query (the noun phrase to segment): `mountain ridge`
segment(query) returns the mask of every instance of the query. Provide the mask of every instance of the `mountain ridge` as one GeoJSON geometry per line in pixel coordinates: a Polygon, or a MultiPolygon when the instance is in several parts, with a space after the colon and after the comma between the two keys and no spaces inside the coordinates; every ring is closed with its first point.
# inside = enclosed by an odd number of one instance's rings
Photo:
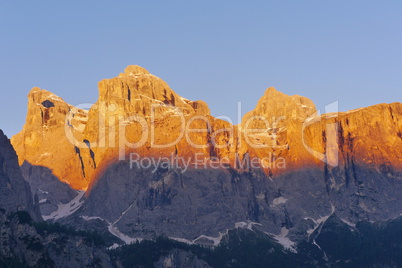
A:
{"type": "MultiPolygon", "coordinates": [[[[128,155],[131,151],[132,141],[145,141],[134,150],[142,156],[169,156],[174,153],[188,159],[201,152],[206,158],[228,158],[231,165],[235,166],[236,153],[242,162],[245,154],[262,159],[268,154],[274,155],[267,162],[274,163],[274,158],[286,155],[286,161],[295,168],[305,165],[318,165],[326,154],[324,142],[317,139],[317,135],[304,135],[301,130],[309,119],[318,113],[312,100],[297,95],[289,96],[271,88],[267,89],[255,108],[243,117],[241,125],[235,126],[209,116],[209,107],[202,101],[190,101],[177,95],[163,80],[150,74],[147,70],[139,66],[129,66],[118,77],[102,80],[99,84],[99,100],[87,111],[76,108],[66,103],[62,99],[47,91],[33,88],[28,96],[29,99],[27,121],[23,130],[12,138],[12,142],[18,153],[20,165],[25,159],[31,163],[50,167],[58,178],[70,184],[74,189],[86,189],[99,173],[96,168],[110,161],[106,159],[126,158],[121,151],[128,155]],[[183,122],[188,123],[190,120],[193,124],[186,127],[202,131],[202,133],[189,133],[185,140],[181,135],[183,122]],[[144,139],[140,127],[146,124],[148,128],[153,126],[155,131],[154,136],[144,139]],[[69,171],[54,164],[54,160],[67,164],[69,171]],[[264,116],[263,120],[255,120],[248,124],[247,119],[264,116]],[[255,131],[250,135],[244,135],[246,127],[255,131]],[[122,128],[129,139],[118,135],[122,128]],[[199,120],[194,118],[199,115],[204,116],[199,120]],[[156,120],[150,122],[150,115],[156,120]],[[122,121],[121,117],[132,119],[122,121]],[[57,141],[51,141],[56,135],[57,141]],[[58,154],[59,149],[64,154],[58,154]]],[[[394,126],[387,126],[402,132],[399,118],[401,110],[399,102],[392,104],[381,104],[355,110],[359,115],[381,113],[388,108],[395,111],[394,126]]],[[[326,114],[320,116],[321,124],[309,124],[305,133],[321,131],[326,125],[339,123],[326,114]]],[[[394,151],[398,157],[385,156],[385,162],[391,162],[394,168],[400,169],[400,158],[397,147],[394,151]]],[[[351,116],[356,123],[359,119],[349,112],[335,114],[347,122],[351,116]]],[[[264,168],[266,174],[284,171],[274,167],[264,168]]],[[[390,122],[389,118],[382,118],[381,123],[390,122]]],[[[392,113],[387,117],[394,117],[392,113]]]]}

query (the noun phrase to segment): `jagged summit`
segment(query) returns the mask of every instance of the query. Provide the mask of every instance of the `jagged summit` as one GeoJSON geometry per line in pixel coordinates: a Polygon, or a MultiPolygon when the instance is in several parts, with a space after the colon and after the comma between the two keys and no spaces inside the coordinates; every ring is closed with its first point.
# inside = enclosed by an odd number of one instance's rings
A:
{"type": "Polygon", "coordinates": [[[160,78],[150,74],[146,69],[136,65],[130,65],[125,69],[124,73],[116,77],[109,79],[105,79],[99,82],[99,95],[98,104],[113,104],[116,108],[115,113],[119,113],[123,115],[136,114],[141,114],[145,116],[150,116],[152,109],[159,114],[164,115],[176,111],[172,108],[179,109],[184,115],[197,114],[206,115],[210,113],[208,105],[202,101],[190,101],[180,96],[170,88],[168,84],[160,78]]]}
{"type": "Polygon", "coordinates": [[[127,74],[150,74],[149,71],[148,71],[144,68],[140,66],[136,65],[129,65],[129,66],[125,68],[124,73],[127,74]]]}
{"type": "Polygon", "coordinates": [[[28,95],[31,95],[39,91],[41,91],[41,88],[37,87],[33,87],[29,92],[28,95]]]}
{"type": "Polygon", "coordinates": [[[44,105],[45,108],[51,108],[49,107],[45,107],[51,105],[54,107],[54,104],[50,104],[53,102],[65,103],[65,102],[62,98],[47,90],[39,88],[40,87],[33,87],[28,94],[28,97],[29,101],[28,105],[33,104],[40,104],[44,105]],[[42,103],[45,102],[45,104],[42,103]]]}
{"type": "Polygon", "coordinates": [[[80,170],[80,159],[75,159],[78,154],[75,148],[73,139],[69,138],[68,133],[73,133],[69,136],[80,137],[82,131],[85,127],[87,119],[87,111],[79,109],[67,103],[61,98],[49,91],[35,87],[28,93],[28,108],[26,122],[21,132],[12,137],[11,141],[18,155],[19,164],[22,165],[26,161],[33,165],[43,166],[52,169],[53,173],[62,181],[72,183],[74,187],[79,189],[85,188],[88,183],[80,170]],[[67,119],[71,110],[76,112],[74,118],[67,119]],[[70,166],[65,169],[65,165],[70,166]]]}
{"type": "Polygon", "coordinates": [[[287,95],[277,90],[273,87],[268,87],[263,96],[259,100],[254,110],[247,113],[243,118],[243,125],[250,117],[258,115],[265,116],[269,121],[273,118],[282,118],[282,120],[296,119],[303,120],[315,113],[316,113],[316,109],[314,103],[308,98],[297,95],[287,95]]]}
{"type": "Polygon", "coordinates": [[[283,95],[285,94],[279,91],[274,87],[269,87],[265,90],[264,95],[264,96],[271,97],[276,96],[274,95],[283,94],[283,95]]]}

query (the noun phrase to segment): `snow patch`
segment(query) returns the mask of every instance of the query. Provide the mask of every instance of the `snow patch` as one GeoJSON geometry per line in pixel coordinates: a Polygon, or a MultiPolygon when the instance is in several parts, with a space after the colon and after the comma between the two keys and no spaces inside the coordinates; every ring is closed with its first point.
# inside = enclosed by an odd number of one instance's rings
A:
{"type": "Polygon", "coordinates": [[[313,121],[313,123],[317,121],[317,122],[320,121],[321,117],[320,115],[315,114],[305,119],[304,124],[309,122],[313,121]]]}
{"type": "Polygon", "coordinates": [[[130,210],[134,203],[130,204],[128,208],[126,210],[122,212],[120,217],[116,220],[113,222],[113,226],[114,225],[119,222],[124,215],[130,210]]]}
{"type": "Polygon", "coordinates": [[[98,219],[102,221],[107,221],[99,217],[95,216],[79,216],[86,221],[89,221],[98,219]]]}
{"type": "Polygon", "coordinates": [[[281,233],[278,235],[274,235],[267,233],[268,235],[272,235],[278,242],[280,244],[286,249],[287,249],[295,253],[297,253],[296,249],[294,248],[295,244],[295,242],[291,241],[287,236],[289,232],[289,231],[286,227],[282,227],[281,229],[281,233]]]}
{"type": "MultiPolygon", "coordinates": [[[[189,244],[191,245],[196,244],[197,240],[204,239],[205,239],[209,240],[213,242],[213,246],[218,246],[222,240],[223,236],[227,235],[229,231],[229,229],[228,229],[223,233],[219,232],[219,236],[215,237],[203,235],[198,236],[196,239],[192,240],[192,241],[187,239],[170,237],[171,239],[184,243],[189,244]]],[[[240,228],[248,229],[252,231],[254,231],[252,229],[253,225],[261,225],[260,223],[252,222],[239,222],[235,223],[235,229],[240,228]]]]}
{"type": "MultiPolygon", "coordinates": [[[[294,248],[295,244],[295,242],[291,241],[287,236],[289,232],[288,228],[282,227],[280,235],[276,235],[269,233],[266,232],[264,233],[272,237],[280,243],[283,247],[293,252],[297,253],[296,249],[294,248]]],[[[192,240],[193,241],[183,238],[170,237],[170,239],[180,242],[192,245],[192,244],[196,244],[197,240],[204,239],[205,239],[209,240],[213,242],[213,246],[218,246],[222,240],[223,236],[227,235],[229,231],[229,229],[228,229],[223,233],[219,232],[219,236],[215,237],[203,235],[198,236],[196,239],[192,240]]],[[[260,223],[252,222],[236,222],[235,225],[235,229],[240,228],[242,228],[252,230],[253,225],[261,225],[260,223]]]]}
{"type": "Polygon", "coordinates": [[[52,154],[48,152],[46,152],[42,154],[38,157],[40,158],[44,157],[49,156],[52,154]]]}
{"type": "Polygon", "coordinates": [[[213,242],[213,246],[218,246],[220,243],[224,235],[226,235],[228,233],[228,229],[226,232],[222,234],[222,232],[221,234],[220,232],[218,237],[214,237],[203,235],[201,235],[194,240],[193,243],[194,243],[198,240],[203,238],[209,240],[213,242]]]}
{"type": "Polygon", "coordinates": [[[308,217],[304,218],[306,220],[310,219],[317,225],[312,229],[307,230],[308,236],[310,236],[320,225],[320,224],[325,222],[335,211],[335,206],[334,206],[331,201],[331,214],[327,215],[328,216],[323,216],[316,220],[313,219],[308,217]]]}
{"type": "Polygon", "coordinates": [[[257,195],[254,196],[258,199],[265,199],[265,193],[261,193],[257,195]]]}
{"type": "Polygon", "coordinates": [[[192,102],[190,100],[183,97],[180,97],[181,100],[185,103],[192,102]]]}
{"type": "Polygon", "coordinates": [[[52,155],[50,154],[52,153],[46,152],[42,154],[36,159],[35,163],[36,162],[37,163],[41,161],[43,159],[52,155]]]}
{"type": "Polygon", "coordinates": [[[41,190],[42,189],[36,189],[40,192],[38,193],[45,194],[49,194],[49,192],[41,190]]]}
{"type": "Polygon", "coordinates": [[[77,191],[78,195],[73,199],[69,202],[65,204],[60,204],[58,205],[58,209],[47,216],[43,216],[44,221],[51,220],[56,220],[67,217],[75,212],[83,205],[84,201],[85,200],[81,200],[85,193],[85,191],[77,191]]]}
{"type": "Polygon", "coordinates": [[[126,235],[121,232],[120,232],[118,228],[109,223],[108,230],[111,234],[117,237],[121,240],[126,244],[129,244],[134,243],[138,241],[139,242],[143,240],[142,238],[132,238],[126,235]]]}
{"type": "Polygon", "coordinates": [[[111,250],[112,250],[117,248],[121,246],[122,245],[120,245],[116,243],[114,243],[114,244],[106,249],[111,250]]]}
{"type": "Polygon", "coordinates": [[[358,111],[364,109],[363,107],[361,108],[354,109],[346,112],[344,113],[350,114],[348,113],[353,113],[358,111]]]}
{"type": "Polygon", "coordinates": [[[338,117],[339,113],[338,112],[335,112],[331,113],[326,113],[325,115],[327,119],[331,118],[338,117]]]}
{"type": "Polygon", "coordinates": [[[161,101],[147,96],[142,94],[138,94],[138,95],[149,99],[160,103],[164,104],[166,104],[161,101]]]}
{"type": "Polygon", "coordinates": [[[111,223],[105,219],[95,216],[81,216],[81,218],[87,221],[96,220],[100,220],[106,222],[108,225],[108,230],[110,233],[118,238],[126,244],[131,244],[137,242],[139,242],[143,240],[142,238],[133,238],[128,236],[123,233],[115,226],[114,226],[127,212],[131,208],[133,204],[132,204],[123,212],[122,212],[121,216],[112,223],[111,223]]]}
{"type": "Polygon", "coordinates": [[[325,251],[317,244],[315,240],[313,240],[313,244],[317,246],[323,253],[324,257],[325,260],[328,261],[328,258],[325,251]]]}
{"type": "Polygon", "coordinates": [[[251,222],[239,222],[235,223],[235,228],[241,228],[248,229],[252,231],[253,231],[252,229],[253,225],[257,225],[261,226],[261,224],[259,223],[253,222],[249,221],[251,222]]]}
{"type": "Polygon", "coordinates": [[[342,219],[340,220],[351,227],[355,227],[357,225],[345,219],[342,219]]]}
{"type": "Polygon", "coordinates": [[[194,242],[187,239],[181,238],[169,237],[170,239],[183,243],[191,245],[195,244],[194,243],[194,242]]]}
{"type": "Polygon", "coordinates": [[[63,100],[63,99],[60,98],[60,97],[53,94],[51,94],[46,98],[51,99],[57,101],[65,102],[63,100]]]}
{"type": "Polygon", "coordinates": [[[289,200],[285,198],[281,196],[282,197],[275,198],[273,201],[273,205],[275,206],[277,205],[286,203],[286,202],[289,200]]]}
{"type": "MultiPolygon", "coordinates": [[[[319,227],[321,223],[323,223],[328,219],[331,214],[332,216],[332,212],[330,215],[321,217],[319,219],[315,220],[311,218],[309,219],[313,220],[316,225],[313,229],[311,229],[307,230],[308,237],[309,236],[319,227]]],[[[309,218],[304,218],[307,219],[309,218]]]]}

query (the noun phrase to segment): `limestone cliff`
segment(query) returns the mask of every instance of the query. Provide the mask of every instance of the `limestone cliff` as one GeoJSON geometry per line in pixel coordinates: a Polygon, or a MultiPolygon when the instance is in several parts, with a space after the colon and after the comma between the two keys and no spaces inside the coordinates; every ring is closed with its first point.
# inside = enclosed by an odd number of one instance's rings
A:
{"type": "Polygon", "coordinates": [[[199,115],[205,116],[209,115],[209,109],[204,101],[191,101],[178,96],[164,81],[138,66],[130,66],[116,78],[102,80],[99,84],[99,100],[88,111],[74,107],[66,103],[59,97],[45,90],[33,88],[28,95],[28,110],[26,123],[22,131],[12,138],[12,142],[19,156],[19,163],[26,161],[33,165],[48,167],[62,181],[69,184],[76,189],[86,189],[93,177],[94,171],[101,162],[108,162],[110,158],[115,159],[119,149],[118,144],[130,144],[143,136],[141,126],[137,124],[145,122],[148,128],[152,123],[156,134],[147,137],[147,141],[139,150],[148,151],[151,141],[166,149],[156,151],[157,155],[164,151],[166,156],[178,149],[174,144],[170,147],[165,145],[177,140],[186,117],[199,115]],[[149,121],[152,114],[155,121],[149,121]],[[124,131],[124,137],[119,135],[124,131]]]}
{"type": "Polygon", "coordinates": [[[88,185],[91,171],[93,168],[90,161],[83,156],[83,152],[74,144],[74,138],[80,136],[81,132],[84,128],[87,120],[87,111],[73,107],[72,105],[67,104],[64,100],[48,91],[37,88],[33,88],[28,95],[28,110],[26,119],[26,123],[22,131],[13,137],[11,141],[19,157],[20,166],[25,160],[33,165],[48,167],[61,181],[69,183],[74,188],[80,189],[84,188],[88,185]],[[73,113],[74,117],[68,116],[73,113]]]}
{"type": "Polygon", "coordinates": [[[242,122],[242,131],[247,140],[249,147],[255,148],[254,153],[260,158],[270,153],[273,159],[284,158],[287,165],[286,169],[279,169],[275,164],[271,167],[279,173],[292,172],[301,168],[316,166],[321,168],[328,167],[348,166],[352,163],[365,165],[378,171],[385,172],[389,170],[402,172],[402,143],[401,139],[402,125],[401,119],[402,111],[402,103],[380,104],[347,112],[336,112],[318,115],[314,105],[311,100],[298,96],[288,96],[277,91],[273,88],[268,88],[254,110],[245,115],[242,122]]]}

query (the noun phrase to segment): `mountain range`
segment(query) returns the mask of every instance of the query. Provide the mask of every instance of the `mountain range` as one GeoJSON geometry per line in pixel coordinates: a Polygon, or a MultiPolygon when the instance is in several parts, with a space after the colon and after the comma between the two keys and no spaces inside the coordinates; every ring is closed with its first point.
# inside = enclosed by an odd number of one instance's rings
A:
{"type": "MultiPolygon", "coordinates": [[[[364,262],[363,251],[375,233],[383,243],[381,236],[398,229],[402,209],[402,103],[381,104],[338,113],[336,103],[327,105],[325,113],[320,113],[310,99],[298,95],[288,96],[271,87],[266,90],[254,109],[246,114],[236,126],[229,117],[211,117],[208,105],[202,101],[192,101],[179,96],[164,81],[138,66],[129,66],[117,77],[99,81],[99,97],[97,103],[72,106],[51,92],[35,87],[28,93],[28,111],[24,128],[9,141],[4,135],[0,135],[1,156],[0,161],[0,206],[11,220],[21,218],[21,211],[27,211],[33,222],[28,232],[44,246],[36,261],[11,246],[9,252],[3,248],[0,255],[9,256],[35,267],[41,258],[47,266],[63,267],[63,261],[51,251],[53,240],[41,233],[43,226],[68,226],[76,231],[53,228],[67,236],[67,245],[89,236],[85,232],[95,232],[106,241],[102,246],[88,243],[83,252],[95,247],[99,262],[91,262],[95,266],[141,265],[125,257],[132,247],[153,248],[144,240],[170,246],[169,250],[162,251],[151,264],[158,267],[233,267],[225,260],[214,263],[209,254],[239,244],[235,249],[242,248],[241,241],[252,241],[262,261],[256,267],[275,259],[280,267],[368,266],[373,265],[397,267],[401,261],[397,257],[381,255],[370,263],[364,262]],[[351,244],[350,236],[361,251],[353,255],[339,249],[340,245],[351,244]],[[264,246],[273,252],[273,259],[265,258],[264,246]],[[337,241],[338,247],[328,241],[337,241]]],[[[243,256],[238,267],[253,266],[243,256]]],[[[393,250],[399,251],[401,244],[396,240],[393,250]]],[[[224,250],[223,256],[234,257],[224,250]]],[[[74,253],[67,251],[66,258],[74,253]]]]}

